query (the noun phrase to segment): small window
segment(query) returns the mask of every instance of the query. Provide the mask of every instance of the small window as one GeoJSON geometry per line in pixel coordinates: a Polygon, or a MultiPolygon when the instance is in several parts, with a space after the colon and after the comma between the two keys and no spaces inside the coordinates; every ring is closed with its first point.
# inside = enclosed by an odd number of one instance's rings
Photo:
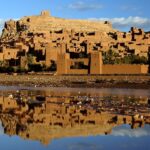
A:
{"type": "Polygon", "coordinates": [[[30,18],[27,18],[27,22],[30,22],[30,18]]]}

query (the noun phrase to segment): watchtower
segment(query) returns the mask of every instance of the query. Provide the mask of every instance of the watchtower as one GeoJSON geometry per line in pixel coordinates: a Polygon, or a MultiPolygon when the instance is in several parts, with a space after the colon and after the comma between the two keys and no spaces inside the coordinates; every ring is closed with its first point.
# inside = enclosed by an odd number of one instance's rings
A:
{"type": "Polygon", "coordinates": [[[41,16],[48,16],[46,17],[51,16],[49,11],[48,10],[44,10],[41,12],[41,16]]]}

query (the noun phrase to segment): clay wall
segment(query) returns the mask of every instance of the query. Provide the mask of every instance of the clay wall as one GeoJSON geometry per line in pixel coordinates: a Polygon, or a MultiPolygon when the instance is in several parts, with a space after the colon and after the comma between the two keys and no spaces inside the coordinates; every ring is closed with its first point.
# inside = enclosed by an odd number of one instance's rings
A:
{"type": "Polygon", "coordinates": [[[70,67],[68,64],[68,62],[70,58],[70,54],[66,53],[65,54],[59,53],[58,52],[57,59],[58,57],[57,66],[57,74],[59,75],[63,74],[67,74],[69,72],[67,72],[70,67]]]}
{"type": "Polygon", "coordinates": [[[76,74],[77,75],[78,74],[82,74],[80,75],[87,74],[88,74],[88,70],[86,69],[69,69],[68,74],[73,74],[71,75],[76,74]]]}
{"type": "Polygon", "coordinates": [[[141,73],[145,73],[143,74],[148,73],[149,73],[149,65],[141,65],[141,73]]]}
{"type": "Polygon", "coordinates": [[[133,65],[124,64],[120,65],[103,65],[102,68],[102,74],[144,74],[148,73],[148,65],[133,65]]]}
{"type": "Polygon", "coordinates": [[[17,55],[19,51],[19,49],[7,48],[6,50],[5,48],[4,55],[4,60],[17,59],[17,55]]]}
{"type": "Polygon", "coordinates": [[[0,61],[3,61],[4,59],[4,47],[0,47],[0,61]]]}
{"type": "Polygon", "coordinates": [[[4,54],[2,53],[0,53],[0,61],[3,61],[4,59],[4,54]]]}

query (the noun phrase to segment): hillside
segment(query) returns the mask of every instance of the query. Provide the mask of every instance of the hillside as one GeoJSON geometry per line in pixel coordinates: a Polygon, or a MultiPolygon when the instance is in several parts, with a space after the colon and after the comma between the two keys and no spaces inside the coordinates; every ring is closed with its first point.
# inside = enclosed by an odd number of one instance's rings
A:
{"type": "Polygon", "coordinates": [[[97,22],[86,20],[75,20],[67,19],[52,17],[48,11],[42,11],[40,15],[34,16],[27,16],[17,21],[11,20],[5,23],[5,26],[2,35],[2,39],[6,39],[5,40],[10,36],[13,36],[13,38],[21,32],[25,32],[42,33],[48,33],[51,31],[55,31],[66,30],[71,32],[71,30],[73,30],[77,32],[82,32],[87,31],[91,32],[95,31],[104,32],[111,32],[115,31],[112,27],[111,23],[107,21],[101,21],[97,22]]]}
{"type": "MultiPolygon", "coordinates": [[[[24,17],[18,21],[10,20],[6,22],[2,33],[0,45],[0,61],[3,63],[1,64],[13,67],[30,68],[30,70],[35,69],[35,65],[39,65],[40,68],[45,67],[46,69],[55,70],[59,68],[58,63],[63,56],[58,57],[59,53],[65,54],[65,60],[70,59],[68,63],[70,69],[87,69],[85,73],[87,74],[90,67],[91,55],[97,52],[101,52],[103,56],[103,64],[148,64],[148,53],[150,49],[150,32],[144,32],[144,30],[132,26],[130,32],[123,32],[115,30],[112,26],[110,22],[106,21],[97,22],[85,20],[75,20],[52,17],[48,11],[42,11],[40,15],[32,16],[28,16],[24,17]]],[[[101,63],[101,57],[97,60],[101,63]]],[[[81,70],[77,73],[83,73],[81,70]]]]}

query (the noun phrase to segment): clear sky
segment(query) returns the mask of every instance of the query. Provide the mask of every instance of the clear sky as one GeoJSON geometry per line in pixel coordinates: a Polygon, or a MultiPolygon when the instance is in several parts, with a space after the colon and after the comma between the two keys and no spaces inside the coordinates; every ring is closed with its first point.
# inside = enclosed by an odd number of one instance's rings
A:
{"type": "Polygon", "coordinates": [[[129,30],[129,27],[134,26],[141,27],[148,31],[150,31],[150,15],[149,10],[150,4],[150,0],[0,0],[1,4],[0,13],[0,26],[2,27],[5,20],[12,18],[16,19],[25,16],[36,15],[40,14],[41,10],[50,10],[52,15],[58,17],[68,18],[72,18],[77,19],[75,18],[84,19],[104,20],[108,20],[112,21],[114,27],[123,30],[129,30]]]}

